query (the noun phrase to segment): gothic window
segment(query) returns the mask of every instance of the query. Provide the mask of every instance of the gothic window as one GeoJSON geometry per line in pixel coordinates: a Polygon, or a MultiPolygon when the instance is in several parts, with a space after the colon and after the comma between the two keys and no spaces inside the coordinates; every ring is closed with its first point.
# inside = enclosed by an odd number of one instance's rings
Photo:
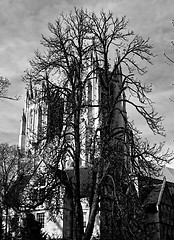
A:
{"type": "Polygon", "coordinates": [[[45,195],[45,187],[40,187],[38,191],[38,197],[39,201],[42,201],[45,195]]]}
{"type": "Polygon", "coordinates": [[[40,186],[45,187],[46,183],[46,182],[45,178],[41,178],[40,181],[40,186]]]}
{"type": "Polygon", "coordinates": [[[30,124],[29,122],[30,126],[29,124],[29,130],[32,131],[32,127],[33,119],[33,110],[31,108],[30,113],[30,124]]]}
{"type": "Polygon", "coordinates": [[[40,182],[38,183],[34,186],[32,192],[33,190],[32,195],[32,200],[33,202],[42,201],[45,195],[45,180],[46,179],[42,178],[38,181],[40,182]]]}
{"type": "Polygon", "coordinates": [[[74,163],[73,160],[70,164],[70,167],[74,167],[74,163]]]}
{"type": "Polygon", "coordinates": [[[43,115],[42,111],[41,106],[39,106],[38,113],[38,138],[40,139],[42,136],[42,113],[43,115]]]}
{"type": "Polygon", "coordinates": [[[53,92],[50,98],[50,100],[48,108],[48,124],[47,135],[49,140],[52,140],[55,136],[59,136],[61,133],[63,127],[63,123],[64,105],[64,99],[60,97],[59,93],[60,92],[56,91],[54,92],[53,92]]]}
{"type": "Polygon", "coordinates": [[[86,228],[87,224],[87,212],[83,212],[83,227],[86,228]]]}
{"type": "Polygon", "coordinates": [[[40,222],[42,228],[44,228],[45,218],[45,213],[37,213],[37,221],[40,222]]]}
{"type": "MultiPolygon", "coordinates": [[[[92,103],[92,85],[90,81],[88,84],[88,104],[91,105],[92,103]]],[[[91,121],[92,117],[92,107],[89,106],[88,109],[88,117],[89,123],[91,121]]]]}
{"type": "Polygon", "coordinates": [[[92,85],[90,81],[88,84],[88,97],[89,105],[91,103],[92,99],[92,85]]]}
{"type": "Polygon", "coordinates": [[[37,201],[38,190],[37,187],[34,187],[32,191],[32,201],[35,202],[37,201]]]}

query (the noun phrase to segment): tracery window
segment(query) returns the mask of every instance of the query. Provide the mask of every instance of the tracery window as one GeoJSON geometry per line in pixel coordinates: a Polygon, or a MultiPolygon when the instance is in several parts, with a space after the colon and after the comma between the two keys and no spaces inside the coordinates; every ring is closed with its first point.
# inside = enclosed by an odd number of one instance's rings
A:
{"type": "Polygon", "coordinates": [[[44,228],[45,218],[45,213],[37,213],[37,221],[41,223],[41,227],[44,228]]]}

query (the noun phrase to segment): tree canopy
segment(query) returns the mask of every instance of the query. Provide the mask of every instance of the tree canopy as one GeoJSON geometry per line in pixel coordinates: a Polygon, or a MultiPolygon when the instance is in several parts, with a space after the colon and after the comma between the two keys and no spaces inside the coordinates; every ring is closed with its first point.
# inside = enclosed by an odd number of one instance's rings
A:
{"type": "Polygon", "coordinates": [[[0,76],[0,99],[4,99],[17,100],[19,99],[19,96],[11,97],[7,96],[7,93],[9,88],[11,84],[8,78],[0,76]]]}

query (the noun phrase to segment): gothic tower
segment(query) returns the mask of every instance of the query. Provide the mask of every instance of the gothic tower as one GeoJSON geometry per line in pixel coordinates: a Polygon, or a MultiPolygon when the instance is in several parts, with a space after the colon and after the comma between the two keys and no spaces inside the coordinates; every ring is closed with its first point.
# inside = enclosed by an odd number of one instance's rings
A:
{"type": "MultiPolygon", "coordinates": [[[[35,88],[36,89],[33,89],[31,81],[30,84],[27,89],[25,102],[25,106],[21,120],[21,125],[19,139],[19,147],[22,151],[26,151],[30,150],[35,147],[35,146],[38,142],[41,136],[44,126],[45,123],[46,125],[46,118],[44,113],[46,106],[46,104],[40,94],[44,92],[39,89],[35,88]]],[[[42,86],[42,90],[43,88],[45,86],[42,86]]]]}

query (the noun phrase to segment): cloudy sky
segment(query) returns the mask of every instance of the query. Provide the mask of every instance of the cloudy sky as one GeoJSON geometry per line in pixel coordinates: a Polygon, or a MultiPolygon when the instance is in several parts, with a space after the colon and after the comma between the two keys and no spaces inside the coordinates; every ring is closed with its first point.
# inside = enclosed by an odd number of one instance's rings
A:
{"type": "Polygon", "coordinates": [[[141,35],[145,38],[150,37],[151,43],[155,46],[153,52],[158,55],[153,61],[153,65],[148,67],[148,73],[143,78],[149,83],[153,83],[153,92],[150,96],[155,103],[155,107],[159,114],[166,116],[163,124],[166,130],[166,138],[155,136],[145,127],[145,123],[140,119],[136,120],[137,126],[144,131],[143,136],[153,140],[151,142],[166,141],[166,146],[174,150],[174,126],[173,122],[174,116],[174,103],[169,100],[170,98],[174,100],[174,86],[171,85],[174,83],[174,65],[167,63],[164,56],[164,52],[169,56],[174,59],[174,52],[171,47],[171,40],[174,39],[174,28],[172,25],[172,19],[174,19],[174,0],[94,0],[18,0],[0,0],[0,75],[9,78],[11,85],[9,92],[9,96],[21,95],[20,101],[12,101],[6,100],[0,101],[0,142],[8,142],[11,144],[17,144],[20,125],[20,120],[24,103],[25,91],[25,85],[21,82],[21,77],[24,73],[25,69],[29,67],[29,60],[33,58],[34,52],[39,46],[41,38],[41,34],[48,35],[47,23],[52,21],[52,24],[61,12],[67,13],[75,7],[80,8],[84,8],[99,13],[102,9],[106,11],[111,10],[118,16],[126,15],[129,22],[128,29],[132,30],[136,33],[141,35]]]}

